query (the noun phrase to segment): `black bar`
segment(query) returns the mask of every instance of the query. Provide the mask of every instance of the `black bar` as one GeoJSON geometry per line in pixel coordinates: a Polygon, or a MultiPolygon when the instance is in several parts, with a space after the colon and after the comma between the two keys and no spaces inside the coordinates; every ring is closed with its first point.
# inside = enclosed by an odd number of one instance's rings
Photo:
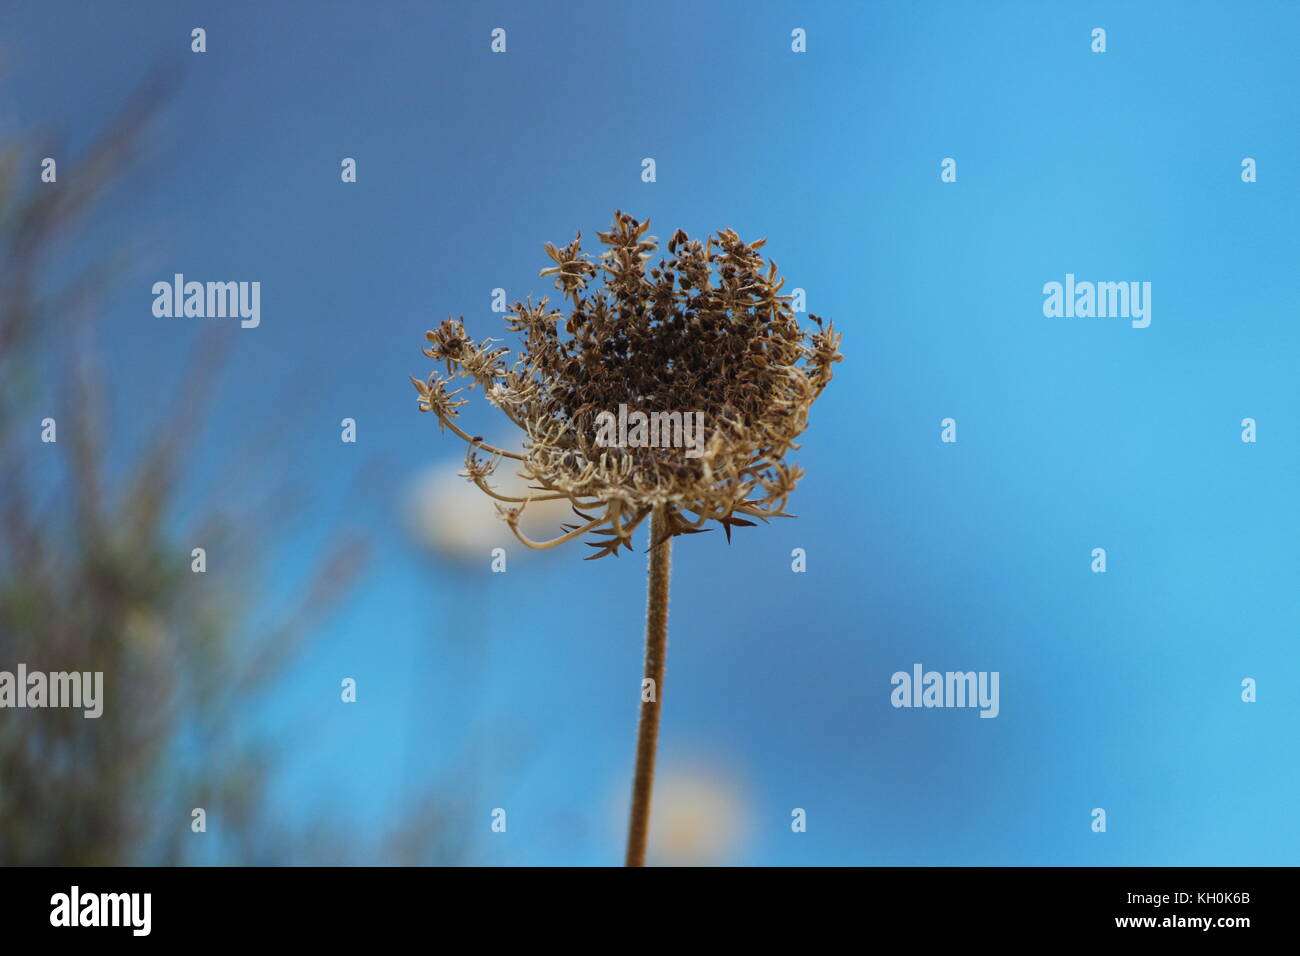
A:
{"type": "MultiPolygon", "coordinates": [[[[757,930],[780,922],[796,933],[841,927],[866,940],[876,930],[919,932],[925,939],[1018,940],[1108,937],[1181,942],[1197,937],[1230,943],[1244,933],[1285,931],[1289,921],[1282,911],[1293,893],[1294,870],[1277,868],[1086,868],[806,869],[726,870],[685,872],[493,869],[264,868],[110,869],[0,869],[0,923],[7,943],[29,938],[52,942],[75,933],[79,943],[153,939],[167,942],[334,941],[400,942],[412,932],[430,932],[430,946],[454,928],[486,941],[533,918],[569,921],[574,940],[595,932],[601,916],[626,911],[649,888],[657,911],[669,926],[688,916],[727,925],[752,923],[757,930]],[[76,885],[82,918],[119,915],[118,926],[53,926],[71,911],[71,888],[76,885]],[[148,934],[134,935],[143,925],[143,895],[128,909],[122,896],[105,901],[99,894],[149,894],[148,934]]],[[[651,932],[644,919],[633,914],[631,932],[651,932]]]]}

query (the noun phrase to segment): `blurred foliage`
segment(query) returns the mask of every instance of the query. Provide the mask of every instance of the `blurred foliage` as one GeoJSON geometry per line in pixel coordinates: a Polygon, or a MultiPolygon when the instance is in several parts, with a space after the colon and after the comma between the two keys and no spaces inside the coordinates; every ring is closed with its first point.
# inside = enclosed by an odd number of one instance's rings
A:
{"type": "MultiPolygon", "coordinates": [[[[162,83],[147,86],[76,159],[60,159],[57,184],[40,182],[41,157],[64,154],[25,135],[0,145],[0,670],[103,671],[105,704],[101,718],[88,720],[76,709],[0,709],[0,864],[116,865],[121,864],[455,862],[445,825],[427,813],[402,814],[376,846],[363,846],[322,820],[272,821],[264,808],[274,760],[267,747],[250,740],[243,719],[303,649],[324,614],[349,589],[365,561],[366,541],[353,535],[334,538],[301,594],[268,616],[260,587],[274,544],[270,531],[283,502],[265,501],[241,514],[219,501],[199,515],[177,513],[191,443],[203,421],[223,354],[219,339],[204,340],[177,396],[159,396],[151,441],[131,462],[108,464],[114,374],[96,361],[93,317],[126,267],[119,251],[87,256],[77,249],[76,235],[100,213],[118,178],[137,161],[160,110],[162,83]],[[191,543],[201,542],[209,558],[206,574],[191,571],[191,543]],[[57,418],[57,443],[40,442],[41,419],[57,418]],[[191,809],[205,808],[208,833],[191,833],[191,809]]],[[[241,475],[270,465],[265,449],[230,464],[241,475]]]]}

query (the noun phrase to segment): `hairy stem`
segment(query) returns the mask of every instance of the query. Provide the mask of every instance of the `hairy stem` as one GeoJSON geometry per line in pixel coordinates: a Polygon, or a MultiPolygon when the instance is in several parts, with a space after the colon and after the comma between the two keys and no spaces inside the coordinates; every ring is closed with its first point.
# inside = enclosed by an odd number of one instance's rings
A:
{"type": "MultiPolygon", "coordinates": [[[[645,864],[666,652],[671,550],[671,538],[667,538],[650,552],[648,574],[646,636],[643,685],[637,736],[636,759],[625,866],[641,866],[645,864]]],[[[661,506],[652,513],[649,535],[652,543],[665,533],[667,526],[666,516],[661,506]]]]}

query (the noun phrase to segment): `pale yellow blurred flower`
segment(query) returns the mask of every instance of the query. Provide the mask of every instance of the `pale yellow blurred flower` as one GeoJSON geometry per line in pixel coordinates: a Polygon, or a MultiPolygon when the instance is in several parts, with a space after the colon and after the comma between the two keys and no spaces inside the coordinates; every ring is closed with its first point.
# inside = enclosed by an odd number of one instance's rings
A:
{"type": "Polygon", "coordinates": [[[736,779],[718,770],[699,765],[660,769],[657,779],[654,810],[651,816],[649,844],[649,859],[652,865],[681,866],[724,866],[733,864],[747,832],[749,814],[742,788],[736,779]]]}
{"type": "MultiPolygon", "coordinates": [[[[450,461],[430,467],[419,473],[409,486],[406,505],[406,521],[409,532],[418,543],[440,556],[461,562],[483,562],[485,567],[493,548],[502,547],[512,556],[521,551],[509,527],[500,517],[492,501],[461,476],[464,462],[450,461]]],[[[538,501],[528,506],[520,522],[538,533],[553,533],[569,515],[568,502],[538,501]]],[[[527,491],[527,482],[502,468],[491,478],[492,486],[509,495],[523,496],[527,491]]]]}

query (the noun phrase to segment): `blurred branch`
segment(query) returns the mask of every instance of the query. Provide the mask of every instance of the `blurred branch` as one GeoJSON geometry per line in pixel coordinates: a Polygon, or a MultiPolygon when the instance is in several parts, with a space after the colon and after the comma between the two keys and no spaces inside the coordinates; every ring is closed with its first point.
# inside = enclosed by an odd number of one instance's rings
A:
{"type": "MultiPolygon", "coordinates": [[[[43,671],[103,671],[110,704],[96,720],[69,709],[0,709],[0,864],[253,863],[311,862],[350,841],[317,839],[331,828],[318,819],[301,831],[268,815],[266,797],[274,762],[236,719],[297,659],[330,610],[353,588],[367,561],[369,541],[360,535],[338,535],[319,554],[307,584],[267,628],[254,623],[266,600],[259,576],[276,545],[254,505],[242,513],[219,495],[203,513],[182,516],[223,559],[203,574],[191,573],[190,544],[175,535],[178,492],[192,480],[193,445],[208,415],[229,337],[204,337],[147,445],[135,460],[111,474],[104,447],[110,442],[113,372],[99,363],[93,318],[126,269],[120,252],[85,254],[71,246],[77,228],[90,221],[119,177],[136,162],[173,81],[156,73],[78,158],[61,158],[57,184],[35,183],[30,149],[23,143],[0,144],[0,670],[24,662],[43,671]],[[58,442],[37,444],[33,408],[47,393],[58,404],[58,442]],[[210,839],[196,842],[189,829],[191,808],[202,806],[209,814],[210,839]],[[37,374],[47,355],[52,371],[37,374]]],[[[440,838],[416,825],[427,816],[423,805],[395,824],[410,853],[435,852],[440,838]]],[[[235,465],[241,478],[271,460],[260,452],[235,465]]]]}

